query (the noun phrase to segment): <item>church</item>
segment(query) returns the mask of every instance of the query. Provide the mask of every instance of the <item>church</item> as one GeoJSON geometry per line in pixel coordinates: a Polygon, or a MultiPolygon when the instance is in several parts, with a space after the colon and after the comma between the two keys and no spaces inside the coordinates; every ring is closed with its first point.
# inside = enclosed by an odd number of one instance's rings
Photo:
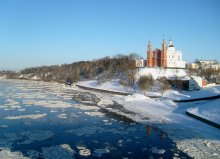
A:
{"type": "Polygon", "coordinates": [[[148,44],[147,58],[146,63],[147,67],[155,67],[172,68],[185,68],[185,61],[182,61],[182,55],[181,51],[175,49],[174,44],[173,46],[172,40],[169,40],[169,42],[168,46],[166,46],[165,39],[163,38],[161,50],[157,48],[153,51],[152,48],[152,44],[150,40],[148,44]]]}

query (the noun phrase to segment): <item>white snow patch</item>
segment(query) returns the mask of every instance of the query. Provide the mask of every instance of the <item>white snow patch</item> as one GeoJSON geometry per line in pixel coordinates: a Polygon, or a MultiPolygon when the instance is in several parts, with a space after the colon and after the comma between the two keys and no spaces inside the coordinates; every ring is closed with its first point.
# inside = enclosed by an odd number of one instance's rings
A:
{"type": "Polygon", "coordinates": [[[154,79],[156,79],[160,77],[164,77],[169,78],[174,76],[183,77],[187,75],[186,71],[184,70],[186,69],[172,69],[156,68],[140,68],[138,74],[137,73],[137,78],[141,77],[139,76],[148,75],[152,75],[154,79]]]}

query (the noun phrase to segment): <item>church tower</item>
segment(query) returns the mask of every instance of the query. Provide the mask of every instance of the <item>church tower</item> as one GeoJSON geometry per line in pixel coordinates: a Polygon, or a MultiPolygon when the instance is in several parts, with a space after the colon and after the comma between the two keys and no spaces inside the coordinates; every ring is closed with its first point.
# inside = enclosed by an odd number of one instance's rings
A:
{"type": "Polygon", "coordinates": [[[167,52],[166,45],[164,37],[163,39],[161,53],[161,67],[167,67],[167,52]]]}
{"type": "Polygon", "coordinates": [[[150,39],[148,45],[147,58],[147,67],[153,67],[153,58],[152,45],[150,39]]]}

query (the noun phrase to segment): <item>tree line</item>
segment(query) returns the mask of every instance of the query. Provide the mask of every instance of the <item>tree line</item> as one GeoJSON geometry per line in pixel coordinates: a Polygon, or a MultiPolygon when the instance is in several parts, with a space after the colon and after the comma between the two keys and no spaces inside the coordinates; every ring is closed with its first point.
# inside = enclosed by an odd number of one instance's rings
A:
{"type": "Polygon", "coordinates": [[[71,80],[74,82],[81,80],[86,80],[97,79],[99,83],[107,80],[116,79],[121,79],[120,83],[126,85],[130,85],[135,82],[136,68],[135,63],[135,59],[140,58],[138,54],[132,53],[133,54],[125,55],[119,54],[112,57],[106,57],[99,59],[91,61],[83,61],[75,62],[71,64],[65,64],[59,65],[45,66],[26,68],[17,73],[12,71],[6,73],[8,78],[32,79],[34,78],[39,80],[46,81],[50,81],[63,82],[67,79],[71,80]]]}

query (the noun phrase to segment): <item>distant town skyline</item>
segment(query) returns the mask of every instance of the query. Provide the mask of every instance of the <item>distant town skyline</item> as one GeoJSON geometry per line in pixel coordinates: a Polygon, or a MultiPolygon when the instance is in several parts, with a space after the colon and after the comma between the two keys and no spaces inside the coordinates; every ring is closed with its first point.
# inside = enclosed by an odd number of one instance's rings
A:
{"type": "Polygon", "coordinates": [[[9,0],[7,1],[0,1],[0,70],[19,70],[28,67],[32,67],[44,65],[52,65],[76,62],[77,61],[98,59],[107,56],[113,56],[117,54],[123,54],[136,53],[146,59],[148,41],[151,40],[153,48],[161,48],[163,35],[167,43],[171,38],[176,49],[181,51],[183,60],[188,61],[193,61],[196,59],[220,60],[220,0],[187,0],[183,1],[169,0],[164,1],[160,0],[113,0],[109,1],[97,0],[67,0],[63,1],[59,0],[21,0],[17,1],[9,0]]]}

